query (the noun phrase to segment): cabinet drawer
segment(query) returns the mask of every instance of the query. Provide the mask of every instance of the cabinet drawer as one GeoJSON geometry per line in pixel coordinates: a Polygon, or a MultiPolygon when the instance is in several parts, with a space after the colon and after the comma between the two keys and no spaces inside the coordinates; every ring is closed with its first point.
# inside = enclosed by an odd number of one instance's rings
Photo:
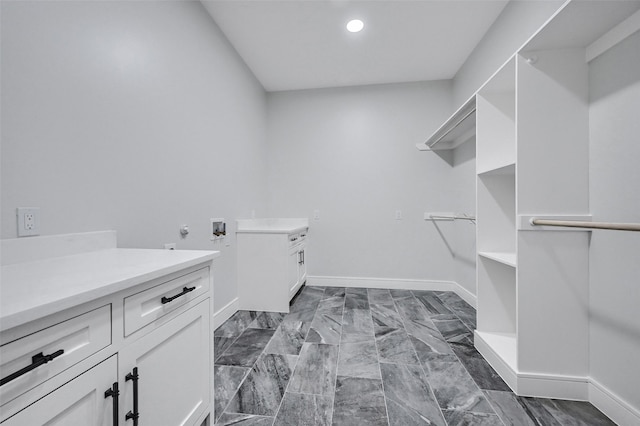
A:
{"type": "Polygon", "coordinates": [[[126,337],[139,329],[203,294],[207,293],[210,287],[209,280],[209,268],[207,267],[148,289],[124,298],[124,331],[126,337]]]}
{"type": "Polygon", "coordinates": [[[0,375],[4,379],[36,363],[40,365],[6,383],[0,387],[0,399],[3,405],[86,358],[111,344],[111,306],[107,305],[99,308],[2,345],[0,349],[0,375]],[[46,355],[58,355],[46,363],[38,363],[38,354],[46,355]]]}

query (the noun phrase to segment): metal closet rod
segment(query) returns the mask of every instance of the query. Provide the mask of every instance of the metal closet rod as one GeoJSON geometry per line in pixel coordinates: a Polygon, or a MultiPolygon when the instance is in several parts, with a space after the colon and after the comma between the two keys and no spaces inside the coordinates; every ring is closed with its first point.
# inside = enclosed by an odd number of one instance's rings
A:
{"type": "Polygon", "coordinates": [[[450,215],[452,216],[446,215],[431,215],[430,218],[433,219],[447,219],[460,220],[464,220],[475,221],[476,219],[475,217],[467,216],[462,216],[454,215],[456,216],[450,215]]]}
{"type": "Polygon", "coordinates": [[[634,231],[640,231],[640,223],[624,223],[602,222],[575,221],[569,220],[556,220],[532,218],[529,222],[533,225],[544,226],[572,227],[576,228],[599,229],[611,230],[634,231]]]}

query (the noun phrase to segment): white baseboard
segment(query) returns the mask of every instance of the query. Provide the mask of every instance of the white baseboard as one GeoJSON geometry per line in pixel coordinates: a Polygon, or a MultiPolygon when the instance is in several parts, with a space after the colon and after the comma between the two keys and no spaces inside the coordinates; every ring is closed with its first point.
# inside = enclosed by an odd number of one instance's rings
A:
{"type": "Polygon", "coordinates": [[[307,286],[342,287],[369,288],[382,289],[421,290],[426,291],[450,291],[454,292],[464,300],[475,308],[476,306],[476,296],[455,282],[451,281],[424,280],[412,279],[375,278],[363,277],[345,277],[323,276],[307,276],[307,286]]]}
{"type": "Polygon", "coordinates": [[[239,301],[238,296],[228,303],[222,308],[215,312],[213,316],[214,325],[214,329],[217,329],[221,325],[235,313],[239,310],[239,301]]]}
{"type": "Polygon", "coordinates": [[[520,372],[515,370],[512,366],[508,364],[482,339],[482,335],[475,332],[475,347],[517,395],[523,396],[588,401],[601,411],[619,426],[640,426],[640,412],[611,391],[590,377],[581,377],[520,372]]]}
{"type": "Polygon", "coordinates": [[[617,424],[621,426],[640,426],[640,411],[636,409],[591,377],[589,384],[589,400],[592,404],[606,415],[617,424]]]}

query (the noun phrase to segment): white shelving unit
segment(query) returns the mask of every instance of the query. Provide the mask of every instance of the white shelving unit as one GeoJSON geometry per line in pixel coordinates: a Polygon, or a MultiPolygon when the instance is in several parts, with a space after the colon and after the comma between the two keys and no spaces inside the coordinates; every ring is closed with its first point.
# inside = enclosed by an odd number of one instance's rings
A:
{"type": "Polygon", "coordinates": [[[573,2],[568,3],[482,86],[476,95],[477,235],[477,329],[475,333],[475,346],[516,393],[523,395],[588,400],[589,387],[588,343],[589,331],[589,235],[588,231],[533,227],[523,223],[531,217],[566,217],[590,220],[589,203],[589,60],[622,39],[629,33],[626,23],[621,30],[609,31],[638,9],[632,2],[573,2]]]}
{"type": "Polygon", "coordinates": [[[416,144],[417,149],[421,151],[427,151],[450,150],[454,149],[473,138],[476,130],[476,106],[475,95],[468,100],[456,111],[428,138],[426,142],[416,144]]]}
{"type": "Polygon", "coordinates": [[[476,166],[478,174],[476,183],[477,197],[477,275],[478,331],[496,359],[502,360],[501,368],[494,366],[501,374],[511,370],[517,370],[517,352],[516,231],[516,155],[515,106],[515,61],[511,58],[476,95],[477,105],[476,166]]]}

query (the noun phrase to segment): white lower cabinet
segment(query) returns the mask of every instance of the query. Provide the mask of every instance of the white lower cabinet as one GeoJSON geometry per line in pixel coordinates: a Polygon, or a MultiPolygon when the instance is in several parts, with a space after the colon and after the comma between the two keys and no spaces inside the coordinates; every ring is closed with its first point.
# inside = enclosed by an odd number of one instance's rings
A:
{"type": "Polygon", "coordinates": [[[295,232],[281,231],[249,231],[245,230],[237,233],[238,273],[238,288],[240,308],[244,310],[251,310],[289,313],[289,303],[291,299],[306,281],[306,266],[305,253],[307,241],[307,227],[295,232]]]}
{"type": "Polygon", "coordinates": [[[200,426],[210,413],[213,405],[213,358],[211,302],[212,279],[209,262],[185,268],[149,281],[145,281],[118,292],[4,331],[0,335],[0,372],[3,380],[0,389],[0,423],[4,426],[200,426]]]}
{"type": "Polygon", "coordinates": [[[210,349],[208,332],[209,310],[209,301],[203,301],[176,318],[124,348],[119,354],[120,359],[121,405],[122,418],[129,418],[125,424],[133,424],[133,418],[137,418],[139,426],[172,425],[193,425],[206,409],[211,398],[210,389],[212,378],[210,361],[210,349]]]}
{"type": "Polygon", "coordinates": [[[111,426],[117,424],[113,418],[113,409],[114,399],[110,397],[105,397],[105,391],[111,388],[112,384],[117,381],[117,358],[115,355],[90,369],[36,402],[27,409],[21,411],[1,424],[8,426],[25,426],[29,425],[66,426],[111,426]]]}

